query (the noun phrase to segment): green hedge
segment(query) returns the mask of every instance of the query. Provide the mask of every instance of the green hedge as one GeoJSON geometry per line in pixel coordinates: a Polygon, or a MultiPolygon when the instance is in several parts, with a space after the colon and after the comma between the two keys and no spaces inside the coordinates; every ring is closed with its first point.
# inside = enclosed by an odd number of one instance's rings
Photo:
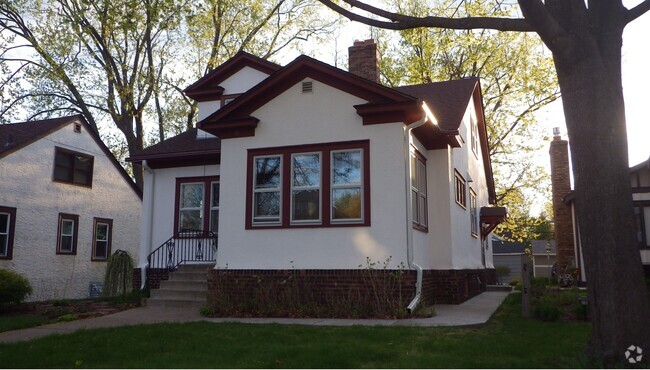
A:
{"type": "Polygon", "coordinates": [[[27,279],[21,275],[12,271],[0,269],[0,306],[18,305],[24,301],[33,291],[31,285],[27,279]]]}

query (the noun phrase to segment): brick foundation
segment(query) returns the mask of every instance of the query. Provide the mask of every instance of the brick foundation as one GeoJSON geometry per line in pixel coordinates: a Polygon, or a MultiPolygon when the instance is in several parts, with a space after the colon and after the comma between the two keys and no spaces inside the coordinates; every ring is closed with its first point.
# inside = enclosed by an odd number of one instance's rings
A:
{"type": "MultiPolygon", "coordinates": [[[[158,289],[160,286],[160,280],[169,280],[169,271],[165,268],[155,268],[148,270],[148,283],[150,289],[158,289]]],[[[138,289],[142,286],[141,273],[141,268],[135,268],[133,275],[133,285],[134,289],[138,289]]]]}
{"type": "MultiPolygon", "coordinates": [[[[386,317],[397,311],[403,311],[415,294],[416,271],[410,270],[261,270],[217,270],[211,270],[208,279],[208,304],[225,314],[298,315],[302,312],[307,316],[338,317],[345,317],[351,312],[357,312],[363,317],[386,317]]],[[[485,285],[496,283],[496,274],[494,269],[479,269],[475,270],[424,270],[422,303],[426,305],[441,304],[459,304],[485,291],[485,285]]]]}

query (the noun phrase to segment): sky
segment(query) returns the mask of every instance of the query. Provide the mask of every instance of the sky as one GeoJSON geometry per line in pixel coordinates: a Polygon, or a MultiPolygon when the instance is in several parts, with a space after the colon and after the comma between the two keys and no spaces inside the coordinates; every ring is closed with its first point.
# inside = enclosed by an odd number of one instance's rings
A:
{"type": "MultiPolygon", "coordinates": [[[[645,112],[649,101],[648,85],[650,84],[650,51],[648,37],[650,37],[650,11],[628,25],[625,30],[623,37],[622,61],[623,85],[626,108],[626,116],[628,135],[628,155],[630,167],[650,158],[650,119],[645,112]]],[[[354,40],[363,40],[371,37],[370,27],[359,23],[347,22],[346,27],[342,29],[329,45],[319,45],[320,52],[315,53],[318,59],[331,64],[335,64],[335,55],[347,57],[347,48],[353,44],[354,40]]],[[[560,127],[562,137],[567,137],[561,99],[539,111],[537,117],[538,121],[551,138],[553,127],[560,127]]],[[[548,158],[548,147],[544,147],[537,156],[540,165],[545,165],[550,173],[550,164],[548,158]]],[[[629,9],[642,0],[624,0],[624,3],[629,9]]],[[[378,0],[371,0],[367,3],[378,4],[378,0]]]]}

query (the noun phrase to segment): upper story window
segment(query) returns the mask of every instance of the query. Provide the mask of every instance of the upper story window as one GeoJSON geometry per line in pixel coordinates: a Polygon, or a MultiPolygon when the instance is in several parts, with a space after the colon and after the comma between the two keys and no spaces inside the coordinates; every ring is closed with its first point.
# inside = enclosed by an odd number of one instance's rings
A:
{"type": "Polygon", "coordinates": [[[56,147],[55,150],[55,158],[53,180],[58,182],[62,182],[77,185],[91,187],[92,185],[94,157],[88,155],[56,147]]]}
{"type": "Polygon", "coordinates": [[[455,170],[455,199],[457,204],[466,209],[466,181],[459,172],[455,170]]]}
{"type": "Polygon", "coordinates": [[[469,189],[470,197],[470,215],[471,235],[474,237],[478,237],[478,217],[477,198],[476,194],[472,188],[469,189]]]}
{"type": "Polygon", "coordinates": [[[247,212],[246,228],[261,227],[287,227],[314,226],[329,227],[343,225],[369,225],[368,141],[350,142],[249,150],[247,212]]]}
{"type": "Polygon", "coordinates": [[[0,259],[11,259],[12,257],[14,235],[15,233],[15,228],[16,208],[6,207],[0,206],[0,259]]]}
{"type": "Polygon", "coordinates": [[[76,254],[77,248],[78,225],[80,216],[71,214],[60,213],[58,222],[57,243],[57,254],[76,254]]]}
{"type": "Polygon", "coordinates": [[[218,232],[219,194],[219,176],[211,177],[176,178],[176,193],[175,230],[178,232],[193,231],[209,231],[218,232]]]}
{"type": "Polygon", "coordinates": [[[412,206],[412,210],[413,226],[417,229],[424,231],[426,231],[428,226],[427,195],[426,166],[426,159],[422,154],[415,150],[411,155],[411,176],[412,206]]]}
{"type": "Polygon", "coordinates": [[[479,147],[478,141],[479,143],[478,136],[478,128],[476,119],[471,115],[470,114],[470,118],[471,142],[471,148],[473,153],[478,157],[478,145],[479,147]]]}

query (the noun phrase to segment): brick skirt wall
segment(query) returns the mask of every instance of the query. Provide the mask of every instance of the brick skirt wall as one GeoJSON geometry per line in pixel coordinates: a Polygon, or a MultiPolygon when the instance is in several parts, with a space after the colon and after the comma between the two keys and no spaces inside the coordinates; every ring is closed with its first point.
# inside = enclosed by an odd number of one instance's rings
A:
{"type": "MultiPolygon", "coordinates": [[[[357,312],[357,317],[386,317],[403,310],[413,298],[415,293],[416,272],[412,270],[317,270],[216,270],[211,271],[208,278],[208,304],[224,314],[296,315],[301,311],[308,312],[306,316],[346,317],[348,313],[357,312]]],[[[478,269],[476,270],[425,270],[423,277],[423,292],[422,301],[423,305],[444,304],[458,304],[485,291],[485,285],[497,283],[495,269],[478,269]]]]}
{"type": "MultiPolygon", "coordinates": [[[[150,289],[158,289],[160,286],[160,280],[169,280],[169,271],[165,268],[154,268],[147,271],[148,284],[150,289]]],[[[141,275],[141,268],[135,268],[133,275],[133,285],[134,289],[138,289],[142,286],[141,275]]]]}

